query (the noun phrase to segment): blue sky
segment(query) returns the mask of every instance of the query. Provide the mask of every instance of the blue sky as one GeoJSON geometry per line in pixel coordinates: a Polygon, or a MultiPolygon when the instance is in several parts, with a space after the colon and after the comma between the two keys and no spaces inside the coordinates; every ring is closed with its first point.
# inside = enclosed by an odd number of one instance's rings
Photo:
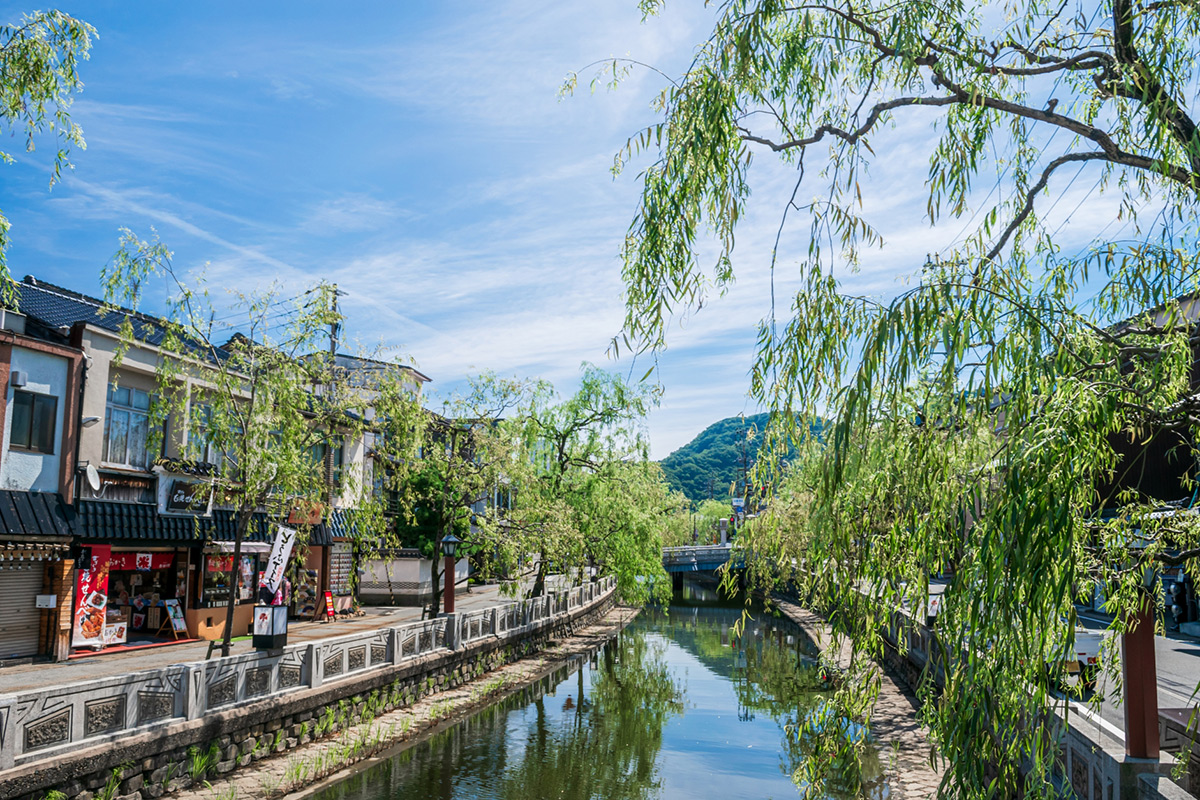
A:
{"type": "MultiPolygon", "coordinates": [[[[12,223],[9,269],[95,294],[100,269],[117,247],[118,228],[125,226],[146,237],[154,227],[181,267],[205,271],[212,286],[251,291],[278,282],[291,295],[324,278],[342,287],[349,337],[366,348],[387,344],[433,378],[432,393],[445,395],[478,370],[550,379],[565,393],[572,390],[584,360],[640,378],[650,364],[608,360],[605,349],[622,321],[619,245],[636,206],[638,163],[614,180],[609,167],[627,135],[655,119],[649,102],[664,80],[650,72],[636,73],[618,90],[558,100],[558,89],[567,72],[608,56],[630,56],[677,75],[710,30],[714,12],[699,2],[670,2],[661,16],[643,23],[634,0],[513,2],[400,3],[231,3],[65,2],[62,9],[92,23],[101,34],[81,72],[86,86],[72,108],[89,146],[73,154],[75,170],[49,191],[49,144],[0,171],[0,205],[12,223]]],[[[756,324],[766,311],[770,288],[765,265],[793,174],[768,167],[756,185],[754,207],[739,229],[739,281],[729,293],[678,323],[658,364],[664,395],[649,424],[653,455],[660,459],[717,419],[757,409],[745,399],[756,324]]],[[[909,118],[898,123],[886,155],[874,166],[867,208],[889,239],[889,248],[850,278],[850,289],[871,294],[891,293],[963,225],[954,221],[936,236],[920,218],[929,118],[909,118]]],[[[1090,177],[1063,195],[1065,211],[1092,185],[1090,177]]],[[[13,22],[27,6],[0,2],[0,18],[13,22]]],[[[779,297],[788,291],[785,273],[776,277],[779,297]]]]}

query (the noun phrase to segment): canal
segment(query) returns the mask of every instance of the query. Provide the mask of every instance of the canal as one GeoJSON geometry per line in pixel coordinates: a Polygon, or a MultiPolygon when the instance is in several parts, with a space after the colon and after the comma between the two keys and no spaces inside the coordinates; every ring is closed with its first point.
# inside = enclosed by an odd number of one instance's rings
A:
{"type": "Polygon", "coordinates": [[[413,798],[524,800],[530,798],[783,798],[800,796],[813,762],[836,763],[814,795],[832,797],[886,797],[875,751],[863,728],[833,714],[825,677],[805,639],[789,622],[756,611],[738,635],[734,628],[742,614],[740,605],[719,603],[713,593],[689,582],[667,612],[648,609],[596,653],[469,717],[316,792],[312,800],[406,800],[413,798]]]}

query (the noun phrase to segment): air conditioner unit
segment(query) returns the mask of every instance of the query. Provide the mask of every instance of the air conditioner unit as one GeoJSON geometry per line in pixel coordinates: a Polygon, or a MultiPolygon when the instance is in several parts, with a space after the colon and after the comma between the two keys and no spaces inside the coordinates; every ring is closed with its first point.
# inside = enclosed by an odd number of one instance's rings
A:
{"type": "Polygon", "coordinates": [[[24,387],[27,383],[28,376],[26,372],[18,370],[13,370],[10,375],[10,382],[12,386],[17,388],[24,387]]]}

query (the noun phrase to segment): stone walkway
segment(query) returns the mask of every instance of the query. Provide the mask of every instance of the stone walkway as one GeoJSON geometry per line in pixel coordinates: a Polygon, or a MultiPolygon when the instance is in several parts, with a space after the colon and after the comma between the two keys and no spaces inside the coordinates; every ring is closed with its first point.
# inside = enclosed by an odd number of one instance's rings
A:
{"type": "MultiPolygon", "coordinates": [[[[918,701],[910,690],[888,669],[879,666],[880,690],[872,715],[871,732],[880,746],[880,756],[885,766],[889,800],[913,800],[937,796],[943,773],[930,767],[931,746],[916,719],[918,701]]],[[[776,594],[772,599],[782,613],[802,628],[809,637],[841,668],[848,667],[851,659],[850,644],[844,641],[837,654],[829,653],[832,637],[830,628],[823,618],[776,594]]]]}
{"type": "MultiPolygon", "coordinates": [[[[99,654],[65,662],[29,664],[0,668],[0,695],[53,686],[58,686],[204,660],[208,654],[209,642],[200,641],[99,654]]],[[[364,607],[365,615],[331,622],[290,622],[288,632],[288,644],[295,644],[336,637],[421,620],[422,607],[364,607]]],[[[501,594],[500,585],[475,586],[465,593],[460,589],[456,599],[456,611],[469,611],[512,602],[513,598],[501,594]]],[[[253,651],[249,637],[233,643],[230,654],[236,655],[253,651]]],[[[213,657],[220,657],[217,649],[213,657]]]]}

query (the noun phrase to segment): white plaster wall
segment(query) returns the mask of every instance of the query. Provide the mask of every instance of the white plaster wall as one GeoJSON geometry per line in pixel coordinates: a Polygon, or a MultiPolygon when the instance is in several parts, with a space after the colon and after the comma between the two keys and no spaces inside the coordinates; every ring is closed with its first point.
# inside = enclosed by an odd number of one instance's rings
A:
{"type": "MultiPolygon", "coordinates": [[[[427,595],[432,593],[432,561],[424,558],[393,558],[391,559],[369,559],[363,565],[364,571],[360,581],[359,595],[365,599],[377,597],[385,597],[389,595],[389,575],[391,588],[397,596],[427,595]]],[[[466,580],[469,574],[469,561],[466,557],[457,560],[455,567],[456,583],[466,580]]]]}
{"type": "Polygon", "coordinates": [[[46,353],[30,350],[14,343],[11,359],[11,372],[21,371],[28,375],[23,391],[56,396],[55,441],[54,454],[46,454],[9,449],[15,388],[10,380],[6,390],[7,402],[4,422],[3,445],[3,458],[0,464],[0,487],[7,490],[57,492],[59,485],[63,440],[63,424],[67,399],[65,395],[69,368],[68,359],[46,353]]]}

